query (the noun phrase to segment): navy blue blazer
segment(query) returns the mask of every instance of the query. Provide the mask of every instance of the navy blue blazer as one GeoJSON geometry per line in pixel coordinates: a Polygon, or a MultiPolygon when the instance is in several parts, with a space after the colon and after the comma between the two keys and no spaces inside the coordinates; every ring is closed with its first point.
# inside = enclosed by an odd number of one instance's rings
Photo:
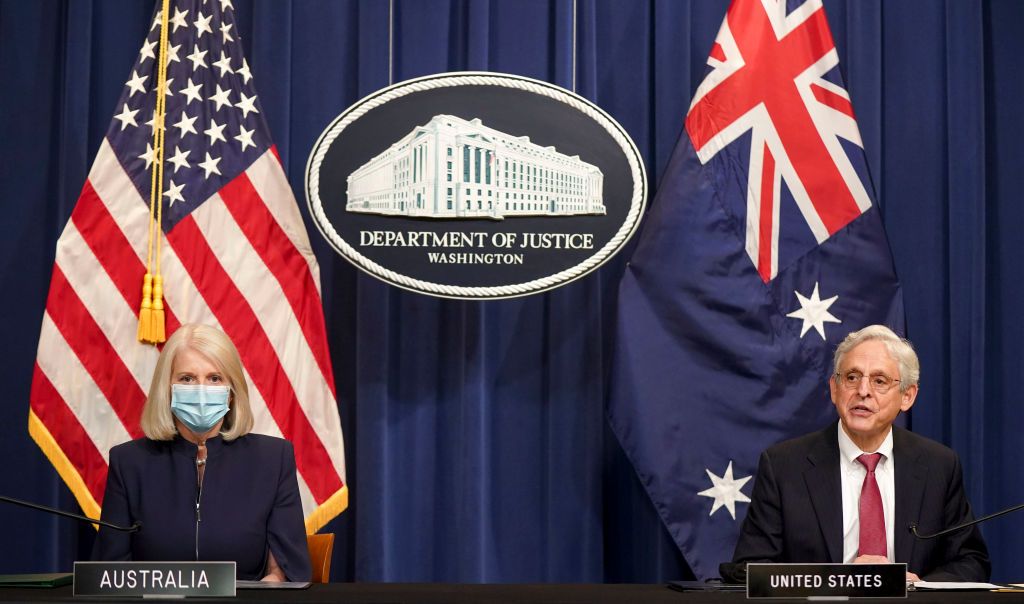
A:
{"type": "MultiPolygon", "coordinates": [[[[735,549],[734,562],[842,562],[843,552],[841,481],[837,422],[833,423],[823,430],[775,445],[762,454],[749,508],[735,549]]],[[[989,581],[990,563],[986,546],[976,526],[940,538],[928,540],[917,539],[909,532],[908,525],[916,521],[922,534],[930,534],[972,520],[972,514],[964,491],[960,461],[952,450],[936,442],[895,426],[893,432],[894,477],[895,481],[894,548],[895,562],[906,562],[909,570],[925,580],[944,581],[989,581]]]]}
{"type": "Polygon", "coordinates": [[[250,433],[229,443],[218,436],[207,441],[207,460],[202,489],[197,489],[196,445],[178,436],[169,442],[142,438],[111,448],[101,519],[124,526],[140,520],[142,528],[133,534],[101,527],[92,555],[95,560],[177,561],[196,560],[237,562],[237,579],[257,580],[265,576],[268,547],[289,581],[309,581],[311,571],[292,444],[283,439],[250,433]]]}

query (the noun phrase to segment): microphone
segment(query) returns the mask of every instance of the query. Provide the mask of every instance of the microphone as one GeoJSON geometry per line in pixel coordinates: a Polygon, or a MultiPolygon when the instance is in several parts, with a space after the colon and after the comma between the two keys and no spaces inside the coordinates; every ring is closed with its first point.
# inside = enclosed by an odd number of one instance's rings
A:
{"type": "Polygon", "coordinates": [[[109,522],[71,513],[53,508],[9,497],[0,495],[0,501],[6,502],[74,519],[104,526],[116,530],[126,532],[136,532],[140,530],[142,526],[141,521],[136,521],[129,527],[125,527],[113,524],[109,522]]]}
{"type": "Polygon", "coordinates": [[[909,531],[916,537],[920,539],[930,539],[940,537],[986,521],[1024,508],[1024,504],[1020,504],[1015,506],[983,517],[930,535],[922,535],[917,531],[917,522],[911,522],[908,526],[909,531]]]}

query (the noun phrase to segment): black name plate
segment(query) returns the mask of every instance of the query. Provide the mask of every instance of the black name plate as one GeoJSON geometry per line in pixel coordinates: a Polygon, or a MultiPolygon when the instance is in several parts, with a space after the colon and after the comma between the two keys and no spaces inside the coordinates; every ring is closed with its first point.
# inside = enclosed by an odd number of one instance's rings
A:
{"type": "Polygon", "coordinates": [[[139,562],[128,561],[124,562],[74,562],[74,596],[191,596],[220,597],[236,595],[236,562],[139,562]]]}
{"type": "Polygon", "coordinates": [[[832,597],[861,597],[865,598],[906,597],[906,564],[782,564],[752,563],[747,565],[747,598],[798,598],[827,596],[832,597]]]}

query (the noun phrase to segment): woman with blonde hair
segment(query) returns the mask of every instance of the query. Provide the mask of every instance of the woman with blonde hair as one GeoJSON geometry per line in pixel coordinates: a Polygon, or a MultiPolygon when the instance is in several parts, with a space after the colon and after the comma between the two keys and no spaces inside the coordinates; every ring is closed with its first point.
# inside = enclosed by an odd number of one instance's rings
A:
{"type": "Polygon", "coordinates": [[[241,361],[231,340],[216,328],[199,324],[182,325],[167,341],[158,359],[140,423],[146,437],[112,447],[101,519],[123,525],[141,522],[138,533],[121,533],[101,527],[92,557],[99,560],[172,561],[190,560],[237,561],[237,579],[275,581],[309,581],[311,574],[292,445],[283,439],[250,433],[254,423],[241,361]]]}

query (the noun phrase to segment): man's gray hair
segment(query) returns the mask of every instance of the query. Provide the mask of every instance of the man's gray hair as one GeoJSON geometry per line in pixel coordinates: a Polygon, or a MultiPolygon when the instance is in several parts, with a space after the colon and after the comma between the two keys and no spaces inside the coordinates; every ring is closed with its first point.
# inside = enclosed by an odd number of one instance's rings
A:
{"type": "Polygon", "coordinates": [[[917,355],[909,341],[901,337],[884,325],[871,325],[851,333],[840,343],[835,352],[834,359],[834,373],[838,375],[842,361],[846,354],[858,345],[867,341],[881,341],[886,347],[890,355],[898,364],[900,375],[900,392],[906,391],[909,387],[918,385],[920,374],[920,363],[917,355]]]}

